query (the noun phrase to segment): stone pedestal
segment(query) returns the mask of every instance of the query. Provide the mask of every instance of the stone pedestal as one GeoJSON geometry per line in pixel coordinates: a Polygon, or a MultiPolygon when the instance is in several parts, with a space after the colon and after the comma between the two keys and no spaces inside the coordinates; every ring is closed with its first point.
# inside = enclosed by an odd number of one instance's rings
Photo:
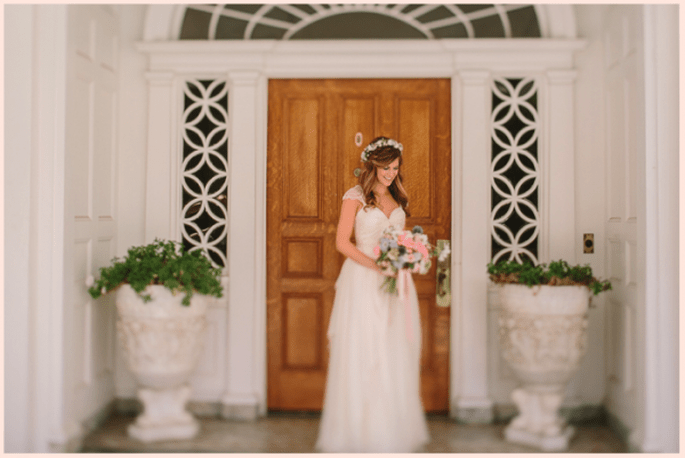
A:
{"type": "Polygon", "coordinates": [[[565,387],[578,368],[587,346],[587,310],[589,303],[589,290],[581,286],[538,286],[531,288],[524,285],[505,284],[500,291],[502,308],[500,319],[500,343],[503,356],[522,385],[513,391],[511,396],[519,411],[519,415],[513,419],[505,431],[506,441],[533,446],[545,451],[565,451],[574,432],[573,428],[567,425],[558,412],[564,398],[565,387]]]}
{"type": "Polygon", "coordinates": [[[191,389],[187,384],[177,388],[159,389],[159,390],[143,388],[138,389],[138,395],[144,406],[144,412],[137,417],[135,422],[129,426],[128,431],[130,436],[145,442],[173,439],[189,439],[195,436],[199,431],[199,423],[185,408],[191,393],[191,389]]]}
{"type": "Polygon", "coordinates": [[[574,432],[573,427],[566,425],[564,420],[557,414],[563,400],[563,392],[559,391],[553,392],[538,392],[523,388],[518,388],[513,391],[511,396],[520,411],[519,415],[513,419],[505,430],[505,439],[510,442],[533,446],[549,452],[562,451],[567,450],[569,441],[574,432]]]}
{"type": "Polygon", "coordinates": [[[123,285],[117,294],[117,308],[119,313],[117,325],[118,334],[124,348],[127,364],[139,385],[138,395],[145,408],[128,430],[129,435],[144,442],[174,439],[190,439],[199,432],[199,424],[185,408],[192,392],[188,382],[200,357],[204,339],[206,304],[202,295],[194,295],[189,306],[181,305],[183,294],[174,295],[167,289],[161,286],[148,286],[146,291],[153,299],[146,304],[128,285],[123,285]]]}

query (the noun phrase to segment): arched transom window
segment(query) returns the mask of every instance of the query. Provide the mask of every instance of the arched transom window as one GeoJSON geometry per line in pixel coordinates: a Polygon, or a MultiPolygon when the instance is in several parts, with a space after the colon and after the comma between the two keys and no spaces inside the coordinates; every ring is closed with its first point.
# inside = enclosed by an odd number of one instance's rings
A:
{"type": "Polygon", "coordinates": [[[541,38],[540,23],[535,7],[529,4],[351,4],[239,4],[205,5],[188,5],[182,21],[180,39],[231,40],[274,39],[279,40],[308,39],[427,39],[462,38],[541,38]]]}

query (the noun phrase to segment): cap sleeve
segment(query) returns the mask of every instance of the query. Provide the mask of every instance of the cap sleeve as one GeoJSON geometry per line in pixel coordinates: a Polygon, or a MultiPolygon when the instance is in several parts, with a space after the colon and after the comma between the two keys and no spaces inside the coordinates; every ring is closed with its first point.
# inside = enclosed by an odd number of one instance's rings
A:
{"type": "Polygon", "coordinates": [[[356,200],[364,204],[363,192],[361,187],[360,185],[356,185],[355,187],[349,189],[343,196],[343,200],[348,199],[356,200]]]}

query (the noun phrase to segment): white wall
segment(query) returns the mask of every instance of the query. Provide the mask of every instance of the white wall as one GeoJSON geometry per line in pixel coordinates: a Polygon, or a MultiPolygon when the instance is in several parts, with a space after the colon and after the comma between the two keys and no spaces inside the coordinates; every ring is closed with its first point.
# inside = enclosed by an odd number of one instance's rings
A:
{"type": "Polygon", "coordinates": [[[33,62],[30,50],[33,43],[33,10],[30,6],[6,5],[4,13],[5,55],[4,130],[4,239],[4,370],[5,376],[4,393],[5,419],[4,424],[5,452],[15,453],[29,450],[30,437],[29,430],[31,423],[29,417],[31,398],[29,379],[32,360],[30,351],[31,329],[31,315],[29,307],[29,292],[31,159],[32,139],[31,131],[33,62]],[[24,43],[23,47],[14,45],[24,43]]]}
{"type": "MultiPolygon", "coordinates": [[[[576,54],[576,67],[578,72],[575,88],[575,217],[575,237],[574,241],[576,264],[589,264],[598,278],[606,278],[604,232],[605,165],[603,99],[603,49],[601,31],[602,20],[606,7],[601,5],[574,5],[578,37],[587,40],[587,46],[576,54]],[[583,237],[584,233],[593,233],[595,240],[595,250],[593,254],[583,254],[583,237]]],[[[592,298],[592,307],[589,312],[588,350],[581,364],[579,374],[570,382],[568,403],[601,405],[605,395],[605,371],[604,316],[605,294],[592,298]]]]}
{"type": "Polygon", "coordinates": [[[144,16],[147,5],[128,4],[117,6],[120,16],[120,58],[119,151],[119,233],[118,256],[124,255],[129,247],[144,243],[146,151],[147,133],[147,87],[144,75],[146,67],[146,56],[134,49],[134,44],[142,40],[144,16]]]}
{"type": "MultiPolygon", "coordinates": [[[[575,5],[579,36],[588,40],[588,47],[578,55],[577,114],[577,185],[576,189],[577,241],[586,231],[595,233],[596,254],[592,255],[578,254],[578,260],[590,262],[597,274],[613,279],[614,291],[604,294],[593,313],[591,339],[595,339],[603,323],[604,372],[593,370],[591,374],[602,374],[605,379],[595,381],[605,389],[604,402],[616,426],[633,451],[652,452],[676,452],[678,445],[678,267],[677,260],[678,188],[677,184],[678,150],[677,94],[678,90],[677,7],[633,5],[575,5]]],[[[594,367],[602,361],[600,353],[589,357],[596,360],[594,367]]]]}
{"type": "MultiPolygon", "coordinates": [[[[119,180],[119,201],[118,242],[117,256],[124,256],[130,247],[145,244],[145,199],[147,158],[146,151],[148,118],[147,113],[147,86],[144,76],[146,68],[146,57],[134,49],[134,44],[142,39],[144,16],[147,5],[118,5],[120,17],[120,57],[119,150],[118,174],[119,180]]],[[[121,347],[117,342],[115,383],[116,397],[121,398],[135,398],[135,381],[126,367],[121,351],[121,347]]]]}

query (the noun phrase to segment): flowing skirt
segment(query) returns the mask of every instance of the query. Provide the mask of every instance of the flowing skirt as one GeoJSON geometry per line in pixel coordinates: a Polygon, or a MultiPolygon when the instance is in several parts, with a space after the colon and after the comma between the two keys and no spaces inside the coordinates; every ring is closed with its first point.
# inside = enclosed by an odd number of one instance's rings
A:
{"type": "Polygon", "coordinates": [[[413,281],[409,281],[408,309],[398,296],[381,291],[380,287],[385,277],[348,259],[344,263],[336,285],[336,295],[328,331],[330,355],[323,411],[316,449],[323,452],[393,452],[397,453],[418,451],[428,440],[428,431],[420,396],[420,359],[421,336],[417,296],[413,281]]]}

